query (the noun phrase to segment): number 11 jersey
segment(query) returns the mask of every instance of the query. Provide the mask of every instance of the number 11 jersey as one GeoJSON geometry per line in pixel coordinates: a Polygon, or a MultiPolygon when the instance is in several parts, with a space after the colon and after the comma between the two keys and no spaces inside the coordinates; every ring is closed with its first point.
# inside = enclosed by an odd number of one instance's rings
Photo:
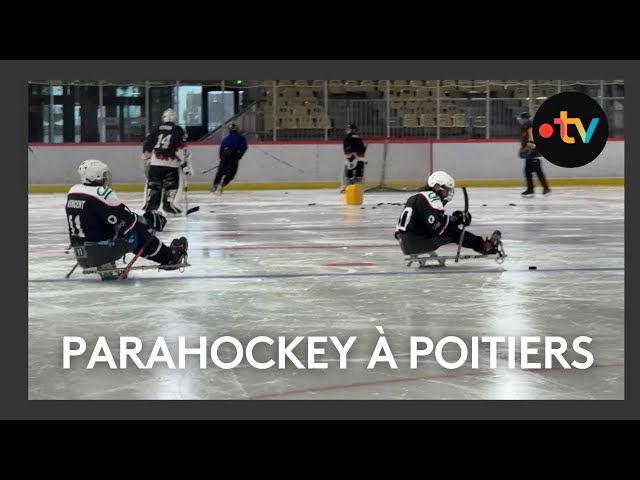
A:
{"type": "Polygon", "coordinates": [[[70,189],[67,196],[66,213],[71,245],[76,246],[83,245],[85,241],[96,242],[108,240],[123,236],[130,232],[138,222],[138,217],[124,204],[120,200],[111,188],[104,186],[93,186],[77,184],[70,189]]]}

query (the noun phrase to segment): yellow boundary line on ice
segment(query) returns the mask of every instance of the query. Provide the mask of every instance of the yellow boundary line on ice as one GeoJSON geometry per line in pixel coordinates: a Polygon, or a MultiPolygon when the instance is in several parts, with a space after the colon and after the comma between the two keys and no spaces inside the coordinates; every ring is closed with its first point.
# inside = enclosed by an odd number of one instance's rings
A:
{"type": "MultiPolygon", "coordinates": [[[[340,185],[336,182],[276,182],[274,183],[245,183],[231,184],[224,190],[271,190],[316,189],[337,189],[340,185]]],[[[624,186],[624,178],[568,178],[566,179],[550,179],[548,184],[552,187],[569,186],[624,186]]],[[[524,187],[524,181],[520,179],[498,179],[494,180],[462,180],[456,181],[456,186],[475,187],[481,188],[488,187],[524,187]]],[[[72,185],[28,185],[28,194],[43,193],[66,193],[72,185]]],[[[116,184],[112,186],[116,192],[143,192],[143,184],[116,184]]],[[[425,184],[423,183],[397,182],[391,181],[385,184],[391,188],[416,188],[425,184]]],[[[189,191],[208,191],[211,185],[210,183],[189,184],[189,191]]],[[[365,189],[378,185],[374,182],[365,182],[365,189]]]]}

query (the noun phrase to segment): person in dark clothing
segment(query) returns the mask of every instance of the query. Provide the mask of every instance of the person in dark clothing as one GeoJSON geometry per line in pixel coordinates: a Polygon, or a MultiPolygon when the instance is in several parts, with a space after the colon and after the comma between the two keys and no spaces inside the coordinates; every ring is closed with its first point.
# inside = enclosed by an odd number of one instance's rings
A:
{"type": "Polygon", "coordinates": [[[181,214],[185,208],[182,202],[184,195],[184,181],[182,174],[193,175],[192,156],[187,147],[185,131],[176,122],[176,112],[172,109],[166,109],[161,116],[162,123],[147,135],[143,143],[143,150],[141,155],[144,165],[146,180],[144,190],[145,201],[143,211],[154,212],[160,209],[161,205],[165,213],[172,214],[181,214]]]}
{"type": "MultiPolygon", "coordinates": [[[[396,226],[395,237],[399,242],[402,252],[407,255],[415,255],[432,252],[444,245],[459,242],[462,233],[461,225],[469,226],[471,222],[471,213],[457,210],[451,215],[444,214],[444,206],[453,199],[455,188],[455,181],[450,175],[442,171],[438,171],[429,176],[427,183],[427,190],[411,196],[407,201],[401,213],[396,226]]],[[[497,230],[489,237],[485,239],[466,230],[461,247],[469,248],[484,255],[490,255],[498,253],[498,246],[502,237],[501,232],[497,230]]]]}
{"type": "MultiPolygon", "coordinates": [[[[141,256],[162,265],[176,265],[181,263],[187,254],[188,242],[185,237],[175,238],[168,247],[151,234],[150,230],[162,232],[168,219],[156,212],[148,211],[141,215],[131,211],[117,196],[110,186],[111,175],[106,164],[96,159],[90,159],[82,162],[79,167],[78,172],[82,183],[75,185],[69,190],[65,207],[71,247],[74,247],[79,264],[82,268],[101,267],[107,268],[115,267],[115,261],[127,253],[136,251],[144,245],[148,245],[141,256]]],[[[110,274],[100,274],[103,280],[116,278],[110,274]]]]}
{"type": "Polygon", "coordinates": [[[246,138],[240,133],[236,124],[232,122],[228,127],[229,133],[222,141],[219,148],[219,167],[210,191],[214,192],[219,189],[221,195],[223,190],[234,178],[237,172],[240,160],[244,155],[248,148],[246,138]]]}
{"type": "Polygon", "coordinates": [[[355,124],[349,124],[346,131],[346,135],[343,141],[343,152],[346,158],[346,163],[344,167],[341,191],[343,191],[348,184],[362,183],[364,175],[364,169],[365,163],[364,158],[367,147],[364,143],[355,124]]]}
{"type": "Polygon", "coordinates": [[[548,195],[551,191],[547,183],[546,178],[541,166],[541,156],[534,142],[532,131],[533,122],[528,112],[521,112],[516,118],[521,133],[520,137],[521,145],[519,151],[519,156],[525,160],[525,175],[527,183],[527,189],[521,194],[524,196],[530,196],[534,195],[534,191],[533,174],[535,173],[543,187],[543,195],[548,195]]]}

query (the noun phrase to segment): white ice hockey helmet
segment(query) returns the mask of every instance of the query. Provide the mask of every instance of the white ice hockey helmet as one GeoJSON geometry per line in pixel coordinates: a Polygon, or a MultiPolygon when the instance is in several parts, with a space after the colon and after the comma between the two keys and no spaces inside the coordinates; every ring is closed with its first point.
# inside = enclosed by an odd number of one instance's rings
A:
{"type": "Polygon", "coordinates": [[[78,173],[83,184],[92,184],[95,182],[102,182],[102,185],[109,185],[111,180],[111,175],[107,165],[99,160],[93,159],[88,159],[81,163],[78,169],[78,173]]]}
{"type": "Polygon", "coordinates": [[[441,187],[446,187],[448,191],[445,199],[442,200],[449,202],[453,199],[455,191],[455,181],[452,176],[447,173],[443,171],[436,171],[431,174],[428,179],[427,184],[431,189],[437,185],[441,187]]]}
{"type": "Polygon", "coordinates": [[[161,118],[162,118],[162,122],[170,122],[175,123],[177,116],[175,110],[171,108],[169,108],[164,111],[161,118]]]}

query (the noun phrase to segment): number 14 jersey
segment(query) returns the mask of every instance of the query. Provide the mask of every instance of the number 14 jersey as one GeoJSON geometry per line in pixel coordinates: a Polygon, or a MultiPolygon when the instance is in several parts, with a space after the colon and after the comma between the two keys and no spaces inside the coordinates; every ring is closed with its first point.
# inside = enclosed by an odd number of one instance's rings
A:
{"type": "Polygon", "coordinates": [[[143,152],[151,153],[150,165],[174,167],[176,168],[180,167],[181,161],[178,157],[178,152],[186,148],[186,135],[184,130],[178,125],[171,123],[165,123],[155,128],[145,139],[143,145],[143,152]]]}

